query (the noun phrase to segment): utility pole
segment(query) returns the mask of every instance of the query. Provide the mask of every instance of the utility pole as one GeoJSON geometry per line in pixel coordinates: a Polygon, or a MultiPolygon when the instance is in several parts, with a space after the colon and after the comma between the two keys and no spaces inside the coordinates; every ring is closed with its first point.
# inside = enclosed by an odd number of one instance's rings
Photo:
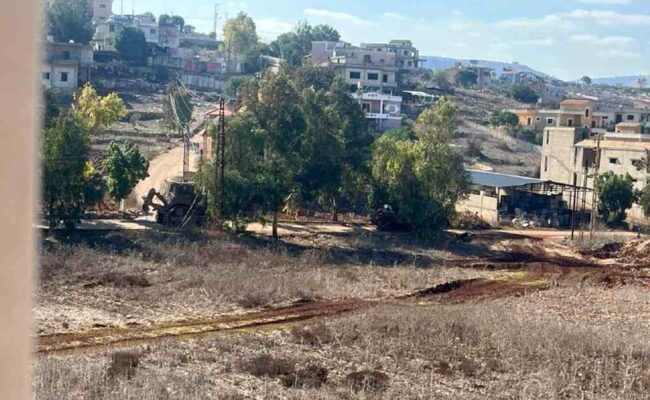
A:
{"type": "Polygon", "coordinates": [[[571,240],[573,241],[575,238],[575,218],[577,203],[577,173],[573,173],[573,195],[571,211],[571,240]]]}
{"type": "Polygon", "coordinates": [[[121,0],[121,4],[120,15],[122,15],[123,17],[124,13],[124,0],[121,0]]]}
{"type": "Polygon", "coordinates": [[[216,135],[215,162],[215,171],[217,183],[218,196],[217,197],[217,211],[218,219],[222,222],[223,210],[223,206],[225,194],[225,101],[223,97],[219,100],[219,114],[217,131],[216,135]]]}
{"type": "Polygon", "coordinates": [[[592,207],[590,229],[590,241],[593,241],[595,228],[597,222],[598,210],[599,184],[599,173],[601,158],[601,136],[599,133],[597,137],[596,157],[595,164],[595,168],[593,176],[594,182],[594,188],[592,202],[592,207]]]}

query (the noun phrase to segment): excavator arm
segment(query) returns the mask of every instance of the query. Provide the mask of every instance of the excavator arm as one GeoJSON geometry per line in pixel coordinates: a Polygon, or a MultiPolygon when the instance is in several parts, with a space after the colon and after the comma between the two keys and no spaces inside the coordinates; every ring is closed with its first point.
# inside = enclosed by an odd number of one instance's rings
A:
{"type": "Polygon", "coordinates": [[[143,196],[143,202],[142,209],[145,214],[149,213],[150,208],[156,211],[164,208],[168,206],[168,203],[164,196],[156,191],[153,187],[145,198],[143,196]],[[154,203],[154,198],[156,198],[163,204],[154,203]]]}

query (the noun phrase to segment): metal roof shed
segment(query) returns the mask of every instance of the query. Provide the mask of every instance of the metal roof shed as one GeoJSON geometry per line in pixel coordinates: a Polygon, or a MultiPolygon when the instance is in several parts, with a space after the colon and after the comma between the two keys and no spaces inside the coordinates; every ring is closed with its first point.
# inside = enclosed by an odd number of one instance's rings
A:
{"type": "Polygon", "coordinates": [[[523,186],[535,184],[541,184],[546,182],[539,179],[513,175],[482,171],[468,170],[470,174],[471,183],[475,185],[496,188],[507,188],[523,186]]]}

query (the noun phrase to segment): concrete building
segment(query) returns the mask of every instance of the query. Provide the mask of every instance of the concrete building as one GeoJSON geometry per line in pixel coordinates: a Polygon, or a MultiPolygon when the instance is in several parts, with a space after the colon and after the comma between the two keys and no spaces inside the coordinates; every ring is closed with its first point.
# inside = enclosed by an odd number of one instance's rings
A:
{"type": "Polygon", "coordinates": [[[401,111],[402,97],[375,92],[358,92],[353,95],[360,103],[373,132],[382,133],[401,126],[401,111]]]}
{"type": "Polygon", "coordinates": [[[491,172],[468,170],[470,175],[471,187],[470,193],[466,199],[458,203],[456,207],[457,211],[475,214],[485,221],[495,226],[505,222],[509,222],[516,218],[532,221],[540,226],[549,226],[560,227],[569,225],[571,212],[565,199],[565,193],[572,193],[570,186],[539,179],[491,172]]]}
{"type": "Polygon", "coordinates": [[[382,52],[365,49],[358,47],[346,46],[348,47],[334,47],[332,56],[330,57],[329,64],[335,71],[344,77],[351,88],[351,91],[355,91],[358,86],[362,87],[364,91],[376,91],[389,94],[394,92],[397,87],[396,75],[398,70],[396,63],[395,54],[391,52],[382,52]]]}
{"type": "Polygon", "coordinates": [[[396,65],[399,70],[413,70],[418,69],[420,65],[419,52],[413,45],[410,40],[392,40],[388,43],[362,43],[359,47],[366,49],[379,52],[391,52],[395,54],[396,65]]]}
{"type": "Polygon", "coordinates": [[[48,41],[44,46],[43,62],[41,68],[41,81],[43,85],[64,92],[70,92],[75,90],[84,83],[89,81],[91,76],[91,69],[93,62],[93,51],[91,46],[73,43],[59,43],[48,41]]]}
{"type": "Polygon", "coordinates": [[[185,47],[196,47],[212,49],[217,49],[219,44],[219,43],[215,37],[216,36],[204,34],[196,32],[195,27],[190,25],[185,25],[181,33],[179,38],[180,46],[185,47]]]}
{"type": "Polygon", "coordinates": [[[106,23],[112,15],[112,6],[113,0],[92,0],[93,16],[92,22],[95,25],[106,23]]]}

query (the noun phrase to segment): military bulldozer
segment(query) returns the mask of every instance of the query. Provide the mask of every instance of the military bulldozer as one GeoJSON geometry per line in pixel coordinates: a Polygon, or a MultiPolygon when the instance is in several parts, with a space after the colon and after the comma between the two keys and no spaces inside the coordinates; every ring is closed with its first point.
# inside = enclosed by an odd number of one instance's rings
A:
{"type": "Polygon", "coordinates": [[[142,210],[147,215],[152,208],[156,213],[156,222],[167,226],[174,227],[185,226],[191,222],[200,225],[206,221],[206,207],[205,196],[199,192],[193,182],[178,179],[176,180],[166,180],[161,193],[152,188],[146,197],[143,197],[143,203],[142,210]]]}

